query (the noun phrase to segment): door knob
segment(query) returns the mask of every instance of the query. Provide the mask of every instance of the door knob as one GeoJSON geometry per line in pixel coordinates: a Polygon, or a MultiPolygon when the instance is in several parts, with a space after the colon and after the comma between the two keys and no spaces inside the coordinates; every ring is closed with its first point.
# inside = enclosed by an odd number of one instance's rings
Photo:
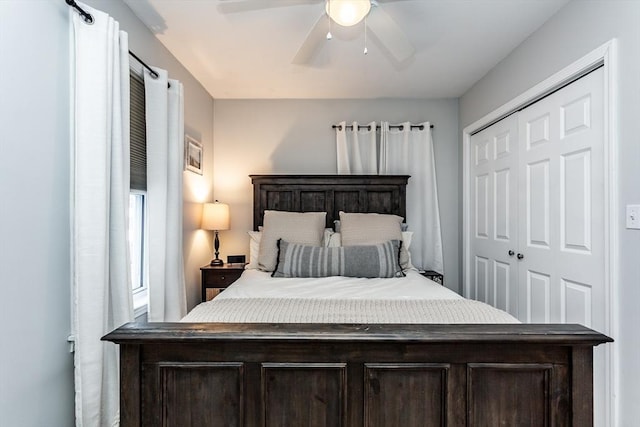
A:
{"type": "Polygon", "coordinates": [[[509,256],[512,256],[516,253],[512,250],[509,250],[508,253],[509,256]]]}
{"type": "Polygon", "coordinates": [[[517,255],[517,259],[520,260],[524,258],[524,255],[522,253],[518,253],[517,255]]]}

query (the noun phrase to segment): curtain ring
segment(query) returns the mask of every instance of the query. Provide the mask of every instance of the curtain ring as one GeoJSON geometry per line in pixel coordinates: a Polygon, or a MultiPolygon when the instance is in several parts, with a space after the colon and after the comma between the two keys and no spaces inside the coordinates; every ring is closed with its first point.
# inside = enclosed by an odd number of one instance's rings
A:
{"type": "Polygon", "coordinates": [[[81,15],[83,19],[86,24],[91,25],[94,23],[94,19],[92,15],[89,13],[83,10],[75,1],[76,0],[65,0],[67,4],[75,9],[81,15]]]}

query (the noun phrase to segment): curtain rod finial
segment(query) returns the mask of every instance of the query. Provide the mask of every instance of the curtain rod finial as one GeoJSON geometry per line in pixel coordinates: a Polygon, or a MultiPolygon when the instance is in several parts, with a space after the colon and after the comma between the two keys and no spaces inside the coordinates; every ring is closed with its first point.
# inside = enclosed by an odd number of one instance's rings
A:
{"type": "Polygon", "coordinates": [[[94,19],[92,15],[83,10],[75,1],[76,0],[65,0],[66,4],[72,7],[77,10],[77,11],[82,17],[85,23],[89,24],[93,24],[94,23],[94,19]]]}

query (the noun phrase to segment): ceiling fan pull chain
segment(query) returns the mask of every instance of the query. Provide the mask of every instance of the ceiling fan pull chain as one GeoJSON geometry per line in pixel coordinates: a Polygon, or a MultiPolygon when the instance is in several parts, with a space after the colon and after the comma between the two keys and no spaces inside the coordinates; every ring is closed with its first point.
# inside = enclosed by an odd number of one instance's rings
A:
{"type": "Polygon", "coordinates": [[[331,10],[331,0],[327,0],[328,6],[328,15],[327,15],[329,22],[329,29],[327,34],[326,37],[327,40],[331,40],[332,38],[331,29],[332,25],[331,10]]]}
{"type": "Polygon", "coordinates": [[[365,17],[364,22],[365,31],[364,32],[364,55],[366,55],[368,54],[367,43],[367,31],[368,33],[367,27],[368,29],[367,22],[367,17],[365,17]]]}

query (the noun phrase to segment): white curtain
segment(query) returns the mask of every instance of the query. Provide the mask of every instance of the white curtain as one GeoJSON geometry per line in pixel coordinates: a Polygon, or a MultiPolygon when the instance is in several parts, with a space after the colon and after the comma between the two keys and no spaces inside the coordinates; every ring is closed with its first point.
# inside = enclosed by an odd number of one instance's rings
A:
{"type": "Polygon", "coordinates": [[[72,81],[71,200],[71,227],[72,329],[75,345],[74,360],[76,427],[109,427],[119,424],[119,373],[118,350],[115,344],[99,341],[102,336],[133,318],[127,235],[128,224],[129,170],[129,74],[127,33],[119,31],[119,24],[106,14],[82,4],[82,8],[93,15],[95,22],[88,26],[77,13],[70,9],[72,46],[71,63],[72,81]]]}
{"type": "Polygon", "coordinates": [[[411,123],[401,123],[402,129],[389,129],[389,122],[381,122],[380,153],[380,174],[406,174],[411,176],[407,188],[407,221],[410,231],[414,232],[411,247],[412,264],[427,270],[434,270],[440,273],[444,273],[442,243],[433,146],[430,123],[426,122],[421,124],[422,128],[411,129],[411,123]]]}
{"type": "Polygon", "coordinates": [[[154,78],[145,71],[145,87],[147,142],[147,187],[148,209],[149,285],[149,298],[148,321],[153,322],[168,322],[180,320],[186,313],[186,301],[182,241],[183,182],[182,177],[184,153],[184,115],[183,86],[178,80],[169,80],[167,71],[155,68],[160,77],[154,78]]]}
{"type": "Polygon", "coordinates": [[[359,126],[357,122],[353,122],[348,130],[345,122],[341,122],[336,129],[337,159],[337,166],[338,174],[377,174],[376,124],[372,122],[367,125],[359,126]]]}

